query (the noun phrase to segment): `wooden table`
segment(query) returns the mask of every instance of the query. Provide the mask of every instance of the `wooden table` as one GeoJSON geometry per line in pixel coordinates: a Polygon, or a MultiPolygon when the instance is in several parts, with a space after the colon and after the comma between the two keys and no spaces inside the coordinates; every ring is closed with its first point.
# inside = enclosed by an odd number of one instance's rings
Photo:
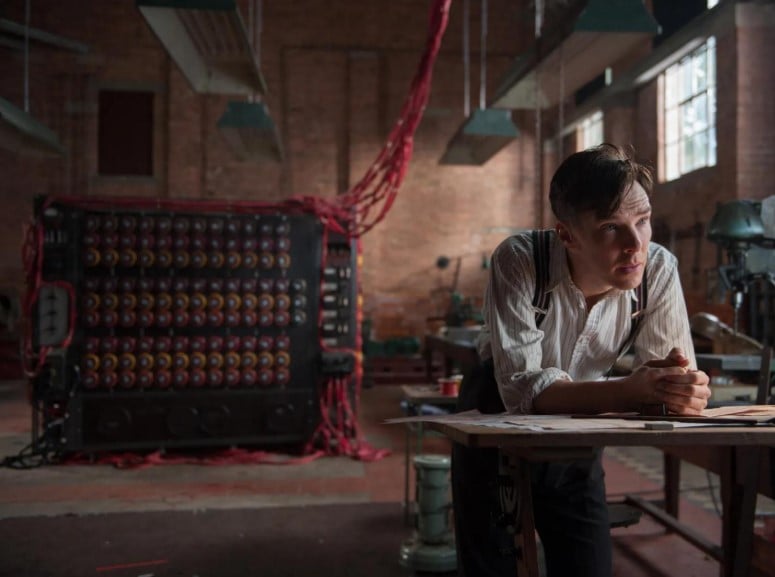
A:
{"type": "MultiPolygon", "coordinates": [[[[469,447],[499,448],[508,461],[510,469],[519,487],[519,519],[521,529],[515,537],[517,548],[521,553],[518,557],[518,572],[519,576],[538,577],[538,571],[529,469],[530,462],[568,459],[591,455],[592,448],[610,446],[652,446],[662,448],[680,448],[705,447],[712,450],[722,467],[721,490],[723,508],[721,545],[717,547],[707,544],[704,538],[665,513],[663,520],[672,523],[671,527],[697,546],[703,545],[721,563],[721,575],[725,577],[745,577],[749,575],[752,557],[753,525],[762,448],[775,446],[775,426],[760,426],[681,428],[665,431],[638,429],[610,429],[579,431],[531,431],[496,428],[467,423],[451,423],[429,422],[425,425],[444,434],[454,441],[469,447]]],[[[637,498],[631,501],[637,505],[637,498]]]]}
{"type": "MultiPolygon", "coordinates": [[[[426,404],[448,409],[453,411],[457,402],[457,396],[453,396],[442,394],[439,385],[402,385],[403,400],[407,403],[407,413],[419,414],[421,405],[426,404]]],[[[409,480],[412,449],[411,442],[412,424],[417,432],[416,453],[421,451],[423,435],[423,421],[411,424],[407,424],[406,431],[405,466],[404,501],[404,518],[406,525],[410,524],[410,485],[409,480]]]]}

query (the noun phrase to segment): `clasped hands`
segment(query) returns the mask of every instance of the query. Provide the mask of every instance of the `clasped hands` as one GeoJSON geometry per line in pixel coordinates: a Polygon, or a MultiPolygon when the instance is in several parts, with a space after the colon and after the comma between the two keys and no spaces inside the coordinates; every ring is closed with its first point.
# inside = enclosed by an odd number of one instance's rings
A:
{"type": "Polygon", "coordinates": [[[669,413],[681,415],[699,415],[706,406],[711,395],[708,375],[702,371],[688,369],[690,362],[681,348],[673,348],[665,358],[649,361],[634,371],[628,378],[631,382],[636,402],[643,404],[664,404],[669,413]]]}

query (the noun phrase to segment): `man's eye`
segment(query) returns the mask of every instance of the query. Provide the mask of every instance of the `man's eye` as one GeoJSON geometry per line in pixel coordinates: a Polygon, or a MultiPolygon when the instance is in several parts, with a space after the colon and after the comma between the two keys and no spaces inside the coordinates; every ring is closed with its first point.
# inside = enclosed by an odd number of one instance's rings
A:
{"type": "Polygon", "coordinates": [[[614,231],[617,229],[617,225],[613,224],[606,224],[601,227],[602,232],[609,232],[614,231]]]}
{"type": "Polygon", "coordinates": [[[648,224],[650,222],[650,218],[648,217],[643,217],[638,223],[640,226],[648,224]]]}

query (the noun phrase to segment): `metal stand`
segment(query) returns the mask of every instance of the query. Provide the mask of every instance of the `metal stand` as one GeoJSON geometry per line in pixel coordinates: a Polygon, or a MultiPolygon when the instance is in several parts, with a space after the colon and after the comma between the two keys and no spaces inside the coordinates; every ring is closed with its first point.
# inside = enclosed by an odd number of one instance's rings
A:
{"type": "Polygon", "coordinates": [[[453,534],[449,525],[449,514],[451,507],[449,492],[449,474],[451,460],[448,456],[426,454],[415,456],[413,460],[416,473],[417,515],[417,525],[414,535],[401,545],[399,564],[414,571],[431,572],[449,572],[457,570],[457,562],[453,534]]]}

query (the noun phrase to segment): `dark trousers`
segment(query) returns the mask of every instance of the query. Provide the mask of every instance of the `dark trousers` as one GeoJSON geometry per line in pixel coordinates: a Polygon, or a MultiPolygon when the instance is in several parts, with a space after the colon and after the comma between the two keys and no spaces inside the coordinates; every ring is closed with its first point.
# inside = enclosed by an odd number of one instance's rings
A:
{"type": "MultiPolygon", "coordinates": [[[[536,528],[544,548],[548,577],[611,577],[612,571],[610,531],[600,450],[594,458],[572,461],[531,464],[532,497],[536,528]]],[[[453,447],[451,473],[456,539],[461,574],[467,577],[514,577],[516,570],[516,555],[513,532],[516,521],[511,511],[503,511],[498,487],[512,480],[499,476],[499,455],[496,449],[469,449],[456,443],[453,447]]],[[[462,385],[458,407],[460,411],[478,407],[482,412],[498,412],[504,410],[492,374],[492,366],[486,364],[475,369],[462,385]]]]}

